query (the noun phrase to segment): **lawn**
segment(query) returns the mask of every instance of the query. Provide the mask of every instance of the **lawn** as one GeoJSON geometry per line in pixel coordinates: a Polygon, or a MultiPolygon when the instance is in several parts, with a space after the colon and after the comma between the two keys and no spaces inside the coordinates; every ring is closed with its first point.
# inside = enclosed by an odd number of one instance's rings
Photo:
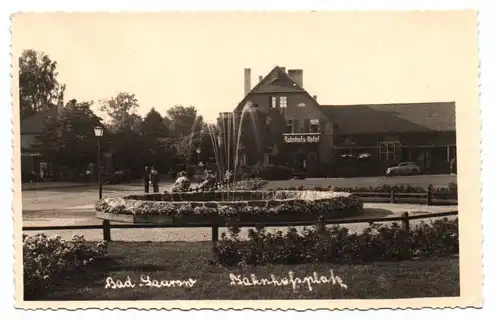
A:
{"type": "Polygon", "coordinates": [[[64,279],[36,300],[173,300],[252,299],[380,299],[459,296],[459,267],[458,258],[441,258],[395,262],[382,262],[359,265],[307,264],[291,266],[280,265],[258,266],[247,266],[230,268],[214,265],[211,261],[211,248],[209,242],[177,242],[173,243],[159,242],[138,243],[134,242],[111,242],[109,246],[109,256],[98,261],[85,271],[64,279]],[[290,278],[289,271],[294,272],[295,290],[290,283],[285,286],[281,278],[290,278]],[[252,283],[252,273],[262,285],[244,285],[252,283]],[[341,288],[337,279],[340,278],[347,288],[341,288]],[[336,284],[329,282],[333,274],[336,284]],[[123,285],[134,285],[134,287],[121,287],[123,285]],[[277,280],[272,283],[272,274],[277,280]],[[311,276],[306,280],[296,280],[311,276]],[[266,284],[262,278],[268,279],[266,284]]]}

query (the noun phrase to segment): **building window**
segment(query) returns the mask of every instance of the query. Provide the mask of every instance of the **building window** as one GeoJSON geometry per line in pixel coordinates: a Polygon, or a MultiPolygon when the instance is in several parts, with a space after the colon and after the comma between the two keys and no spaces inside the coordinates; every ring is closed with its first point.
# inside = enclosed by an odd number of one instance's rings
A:
{"type": "Polygon", "coordinates": [[[296,106],[300,107],[304,107],[307,105],[304,103],[300,103],[296,106]]]}
{"type": "Polygon", "coordinates": [[[309,128],[309,119],[304,119],[304,121],[300,123],[299,124],[299,133],[307,133],[309,128]]]}
{"type": "Polygon", "coordinates": [[[287,97],[285,96],[281,96],[280,99],[280,108],[286,108],[287,106],[287,97]]]}
{"type": "Polygon", "coordinates": [[[293,133],[293,120],[288,120],[286,128],[285,133],[293,133]]]}
{"type": "Polygon", "coordinates": [[[271,99],[271,106],[273,109],[276,108],[277,104],[277,98],[274,96],[272,96],[271,99]]]}
{"type": "Polygon", "coordinates": [[[379,146],[379,152],[380,160],[390,161],[391,160],[396,160],[396,143],[390,142],[385,142],[380,145],[379,146]]]}
{"type": "Polygon", "coordinates": [[[311,119],[309,122],[309,132],[312,133],[319,133],[319,123],[320,125],[319,119],[311,119]]]}
{"type": "Polygon", "coordinates": [[[263,160],[265,166],[266,164],[266,166],[271,164],[271,154],[267,153],[265,154],[263,154],[263,160]]]}

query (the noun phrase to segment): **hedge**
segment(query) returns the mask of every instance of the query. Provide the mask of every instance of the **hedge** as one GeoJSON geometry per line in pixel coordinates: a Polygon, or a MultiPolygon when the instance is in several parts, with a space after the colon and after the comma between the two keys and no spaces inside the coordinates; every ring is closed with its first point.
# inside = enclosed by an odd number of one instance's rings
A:
{"type": "Polygon", "coordinates": [[[458,219],[451,219],[445,218],[427,223],[423,221],[415,227],[407,231],[395,222],[389,226],[378,224],[371,224],[361,233],[349,233],[348,229],[338,226],[326,226],[320,221],[314,228],[305,228],[300,232],[295,228],[288,228],[287,232],[268,232],[263,228],[256,225],[256,230],[250,229],[248,233],[248,240],[243,240],[239,237],[240,229],[236,227],[231,227],[229,235],[224,233],[214,249],[216,260],[219,264],[231,266],[236,265],[295,264],[324,262],[337,263],[356,263],[395,260],[405,260],[414,258],[434,256],[446,256],[458,254],[459,250],[458,219]]]}

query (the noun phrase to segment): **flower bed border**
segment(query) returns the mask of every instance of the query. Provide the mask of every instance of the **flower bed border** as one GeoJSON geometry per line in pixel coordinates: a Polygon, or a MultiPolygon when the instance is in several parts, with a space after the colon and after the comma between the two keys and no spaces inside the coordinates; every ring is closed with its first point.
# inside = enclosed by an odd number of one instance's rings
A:
{"type": "Polygon", "coordinates": [[[218,191],[198,193],[192,192],[157,195],[136,195],[124,197],[108,198],[101,199],[96,205],[96,215],[99,219],[130,223],[177,225],[224,226],[229,220],[239,224],[260,223],[280,221],[301,222],[308,223],[316,221],[321,216],[326,219],[333,219],[356,215],[362,212],[363,202],[359,197],[348,193],[309,191],[234,191],[230,193],[218,191]],[[224,195],[228,196],[233,194],[236,201],[220,201],[224,195]],[[193,201],[175,201],[183,198],[191,198],[193,201]],[[242,201],[241,197],[250,198],[242,201]],[[200,201],[203,197],[206,201],[200,201]]]}
{"type": "MultiPolygon", "coordinates": [[[[100,219],[123,223],[151,225],[178,226],[186,226],[213,227],[211,226],[223,227],[228,226],[228,219],[223,216],[212,215],[190,216],[143,215],[132,215],[108,213],[97,211],[95,216],[100,219]]],[[[263,224],[275,222],[288,222],[310,224],[316,223],[321,218],[325,222],[334,222],[341,218],[352,217],[362,214],[362,209],[356,208],[347,208],[334,210],[321,215],[312,215],[306,216],[294,213],[290,214],[283,214],[271,216],[239,215],[234,223],[240,226],[259,224],[263,224]]]]}

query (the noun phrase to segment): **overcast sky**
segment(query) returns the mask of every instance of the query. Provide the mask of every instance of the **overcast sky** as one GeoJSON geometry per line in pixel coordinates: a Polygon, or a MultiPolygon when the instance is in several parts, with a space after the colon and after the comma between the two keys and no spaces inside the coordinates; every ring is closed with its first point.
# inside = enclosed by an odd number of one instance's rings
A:
{"type": "Polygon", "coordinates": [[[139,113],[144,114],[153,106],[164,115],[167,108],[176,105],[194,105],[207,120],[214,120],[219,112],[231,111],[243,97],[243,68],[252,68],[252,86],[256,83],[259,75],[264,75],[277,65],[304,70],[304,87],[323,104],[348,104],[441,101],[456,101],[459,108],[472,103],[477,85],[477,52],[476,13],[468,12],[359,13],[197,13],[121,14],[19,14],[13,18],[13,55],[17,58],[25,48],[44,52],[58,62],[59,81],[67,84],[65,99],[96,100],[108,98],[121,91],[135,93],[141,105],[139,113]]]}

